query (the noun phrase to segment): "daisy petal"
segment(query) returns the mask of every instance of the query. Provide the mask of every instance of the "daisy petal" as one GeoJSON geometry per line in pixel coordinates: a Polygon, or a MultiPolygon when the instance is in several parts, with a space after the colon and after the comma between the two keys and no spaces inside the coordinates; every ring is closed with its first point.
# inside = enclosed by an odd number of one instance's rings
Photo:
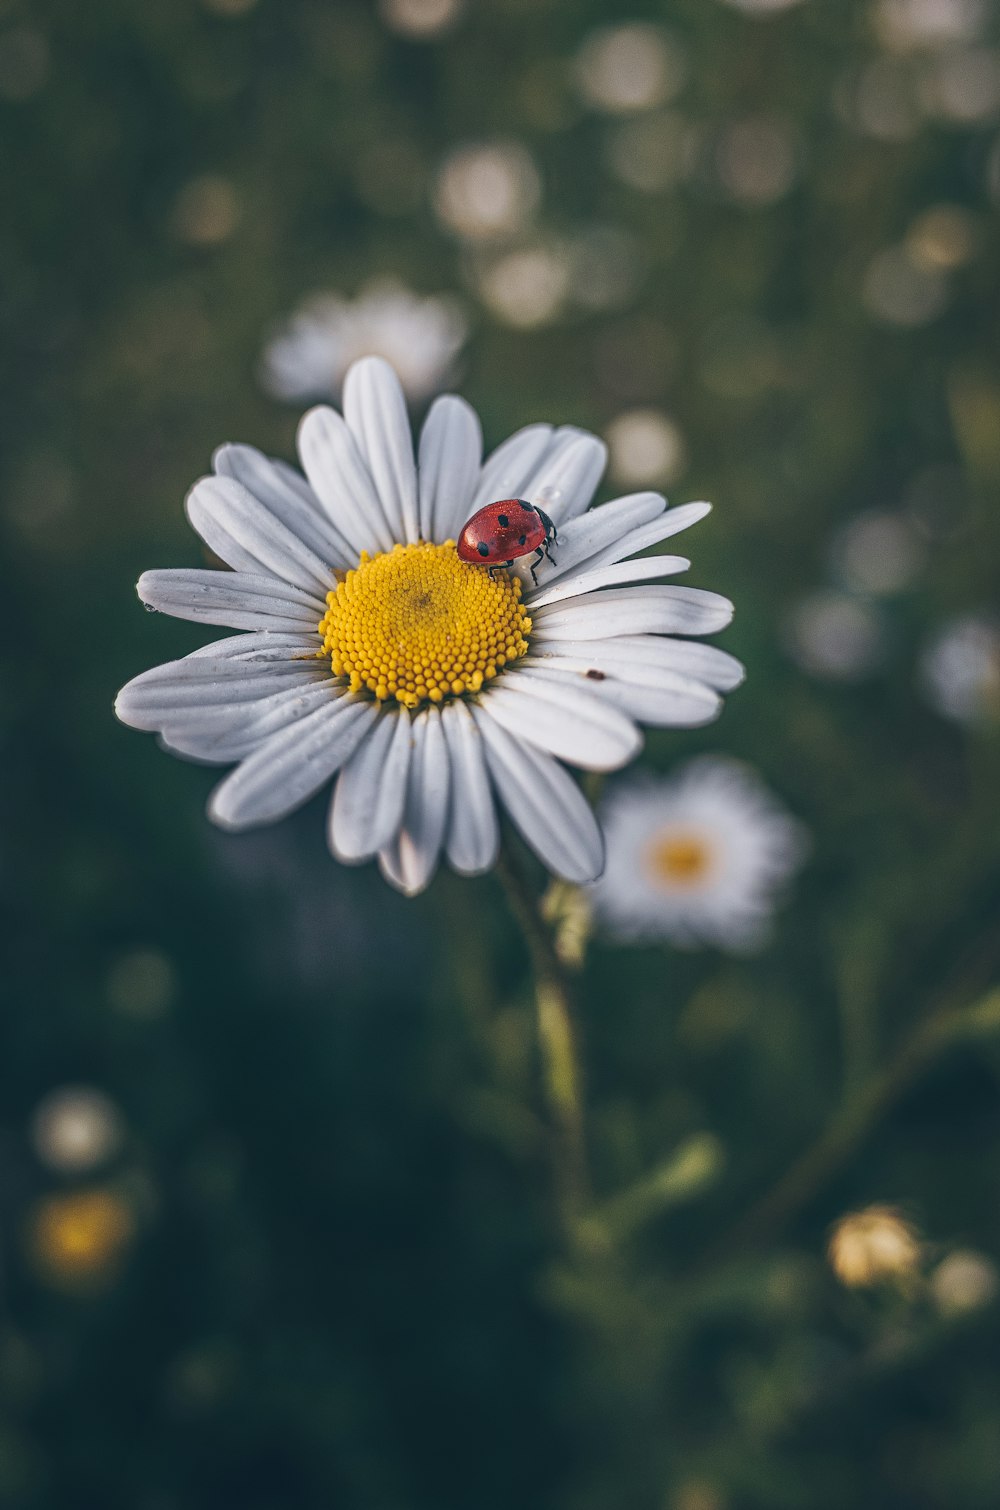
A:
{"type": "Polygon", "coordinates": [[[220,557],[237,570],[268,573],[303,590],[324,595],[333,584],[332,570],[306,544],[239,483],[228,477],[212,476],[201,479],[188,494],[185,506],[191,524],[206,542],[220,557]]]}
{"type": "Polygon", "coordinates": [[[704,503],[692,503],[668,510],[658,518],[635,528],[622,535],[618,540],[606,546],[586,562],[587,569],[628,558],[690,527],[706,516],[711,510],[711,505],[704,503]]]}
{"type": "Polygon", "coordinates": [[[270,577],[242,572],[229,572],[207,569],[168,569],[144,572],[137,585],[138,597],[148,607],[182,619],[250,630],[272,629],[290,633],[315,631],[326,607],[319,598],[270,577]]]}
{"type": "Polygon", "coordinates": [[[694,680],[661,672],[655,680],[642,681],[595,672],[594,668],[570,668],[564,663],[536,668],[538,674],[560,685],[585,687],[592,696],[609,703],[630,718],[653,726],[666,727],[699,727],[714,721],[721,711],[722,701],[717,693],[694,680]]]}
{"type": "Polygon", "coordinates": [[[358,747],[340,772],[330,810],[327,836],[334,856],[347,864],[369,859],[394,838],[403,819],[407,788],[407,776],[411,752],[410,715],[396,707],[382,712],[372,732],[358,747]]]}
{"type": "Polygon", "coordinates": [[[550,757],[514,739],[492,719],[484,703],[473,707],[473,715],[482,734],[488,768],[499,798],[526,842],[550,871],[571,882],[581,884],[595,879],[602,872],[604,855],[603,838],[594,815],[572,777],[550,757]]]}
{"type": "Polygon", "coordinates": [[[395,538],[384,513],[375,484],[353,434],[340,414],[328,406],[317,406],[305,414],[299,426],[297,442],[301,461],[308,480],[325,512],[347,544],[354,560],[364,549],[371,553],[392,548],[395,538]]]}
{"type": "Polygon", "coordinates": [[[430,883],[437,865],[448,816],[450,780],[450,761],[438,709],[431,707],[418,714],[412,721],[413,743],[403,824],[397,838],[380,852],[379,861],[382,874],[391,884],[408,896],[416,895],[430,883]]]}
{"type": "Polygon", "coordinates": [[[493,867],[499,847],[499,827],[484,756],[482,736],[466,704],[456,700],[442,708],[442,725],[451,760],[452,786],[446,841],[446,851],[451,864],[458,872],[468,875],[480,874],[493,867]]]}
{"type": "Polygon", "coordinates": [[[343,688],[332,688],[328,680],[300,683],[254,702],[212,709],[192,709],[183,714],[172,715],[161,731],[161,742],[168,748],[189,758],[212,763],[230,763],[245,759],[275,733],[305,717],[330,700],[333,694],[347,696],[343,688]]]}
{"type": "Polygon", "coordinates": [[[640,588],[622,588],[591,594],[540,610],[533,616],[535,637],[543,641],[572,640],[576,637],[605,638],[625,634],[706,634],[721,630],[731,621],[733,610],[730,601],[717,594],[698,589],[673,586],[640,588]]]}
{"type": "Polygon", "coordinates": [[[355,439],[373,480],[394,541],[415,542],[419,537],[417,486],[412,437],[403,390],[395,372],[382,357],[368,356],[356,361],[346,373],[343,389],[344,417],[355,439]]]}
{"type": "Polygon", "coordinates": [[[320,558],[330,566],[342,568],[353,562],[352,552],[341,534],[322,510],[318,500],[302,476],[284,463],[269,458],[252,446],[241,444],[227,444],[218,448],[212,458],[213,470],[220,476],[230,478],[243,486],[320,558]]]}
{"type": "Polygon", "coordinates": [[[309,636],[291,633],[277,633],[265,630],[234,635],[207,644],[189,653],[184,659],[223,659],[228,658],[257,661],[307,660],[316,658],[317,639],[315,633],[309,636]]]}
{"type": "Polygon", "coordinates": [[[484,698],[491,717],[512,734],[582,768],[594,770],[616,770],[634,756],[641,747],[643,737],[632,721],[584,689],[517,667],[490,687],[484,698]]]}
{"type": "Polygon", "coordinates": [[[331,684],[329,702],[269,738],[215,789],[209,801],[208,815],[223,828],[241,830],[284,817],[306,802],[348,759],[378,716],[375,705],[342,693],[331,684]]]}
{"type": "Polygon", "coordinates": [[[536,424],[521,428],[493,451],[484,463],[470,509],[472,514],[488,503],[502,498],[523,496],[523,487],[530,478],[548,447],[553,432],[551,425],[536,424]]]}
{"type": "Polygon", "coordinates": [[[523,497],[541,507],[557,525],[582,513],[590,503],[605,468],[607,459],[607,446],[595,436],[571,427],[566,427],[555,432],[550,447],[524,485],[523,497]]]}
{"type": "Polygon", "coordinates": [[[670,555],[661,555],[593,568],[561,579],[557,584],[547,585],[531,602],[532,611],[540,607],[604,587],[635,581],[649,580],[674,574],[689,569],[691,564],[687,558],[670,555]]]}
{"type": "MultiPolygon", "coordinates": [[[[631,531],[663,515],[666,509],[665,499],[657,493],[645,492],[622,497],[599,506],[568,522],[558,532],[558,538],[553,548],[555,563],[542,561],[536,569],[542,589],[574,570],[601,563],[591,561],[601,551],[619,541],[631,531]]],[[[525,570],[526,600],[530,599],[532,584],[525,570]]]]}
{"type": "Polygon", "coordinates": [[[640,685],[656,686],[666,676],[705,685],[718,691],[729,691],[740,685],[744,677],[744,668],[733,656],[710,645],[649,634],[621,636],[603,640],[578,640],[535,646],[523,665],[538,664],[586,672],[594,670],[640,685]]]}
{"type": "Polygon", "coordinates": [[[148,730],[157,730],[182,710],[202,707],[219,708],[253,701],[283,689],[290,681],[306,683],[325,673],[320,667],[303,667],[290,663],[271,663],[259,669],[229,658],[216,661],[183,659],[161,665],[135,677],[119,692],[115,705],[117,716],[132,727],[148,730]]]}
{"type": "Polygon", "coordinates": [[[421,538],[438,543],[450,538],[455,539],[471,512],[472,496],[480,470],[482,449],[482,432],[478,416],[469,404],[454,395],[446,395],[434,400],[422,429],[419,444],[419,498],[421,538]]]}

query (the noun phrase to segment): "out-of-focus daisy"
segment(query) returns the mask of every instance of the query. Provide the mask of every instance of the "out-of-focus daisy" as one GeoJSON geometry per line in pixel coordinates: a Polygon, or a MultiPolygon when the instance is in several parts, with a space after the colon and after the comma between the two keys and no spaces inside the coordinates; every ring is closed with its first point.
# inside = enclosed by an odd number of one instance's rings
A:
{"type": "Polygon", "coordinates": [[[51,1168],[64,1173],[73,1173],[91,1169],[106,1161],[119,1149],[123,1135],[122,1119],[113,1102],[99,1090],[86,1086],[65,1086],[51,1092],[39,1104],[32,1121],[32,1139],[39,1158],[51,1168]]]}
{"type": "Polygon", "coordinates": [[[948,718],[967,723],[1000,719],[1000,629],[995,621],[979,615],[965,615],[951,621],[942,628],[926,648],[920,662],[920,680],[927,699],[937,712],[948,718]]]}
{"type": "Polygon", "coordinates": [[[636,409],[624,412],[611,421],[605,431],[610,453],[610,471],[614,482],[627,486],[649,484],[668,486],[681,474],[685,463],[684,441],[678,426],[666,415],[655,409],[636,409]]]}
{"type": "Polygon", "coordinates": [[[782,636],[788,653],[801,669],[818,678],[847,682],[860,681],[876,672],[887,658],[887,638],[882,617],[873,606],[846,593],[820,588],[804,596],[787,612],[782,628],[782,636]]]}
{"type": "Polygon", "coordinates": [[[986,17],[985,0],[878,0],[873,13],[874,24],[880,40],[886,47],[902,52],[924,48],[937,48],[975,40],[983,29],[986,17]]]}
{"type": "Polygon", "coordinates": [[[901,592],[910,587],[925,561],[925,548],[916,528],[905,515],[884,510],[872,510],[857,516],[846,524],[834,537],[831,552],[834,569],[849,590],[874,596],[886,596],[901,592]]]}
{"type": "Polygon", "coordinates": [[[532,218],[541,198],[541,181],[533,157],[520,143],[510,141],[471,143],[456,147],[444,160],[438,172],[434,194],[434,206],[440,221],[454,234],[472,243],[485,243],[507,239],[521,231],[532,218]]]}
{"type": "Polygon", "coordinates": [[[684,56],[678,44],[658,26],[641,21],[597,29],[589,34],[577,55],[575,70],[579,89],[585,101],[595,109],[611,114],[627,114],[659,106],[676,95],[684,80],[686,69],[684,56]]]}
{"type": "Polygon", "coordinates": [[[725,0],[726,4],[750,14],[763,16],[773,14],[790,8],[803,2],[801,0],[725,0]]]}
{"type": "Polygon", "coordinates": [[[896,1207],[873,1205],[842,1217],[832,1229],[828,1246],[828,1260],[839,1280],[849,1288],[866,1288],[889,1282],[906,1284],[915,1276],[922,1259],[923,1245],[916,1227],[896,1207]]]}
{"type": "Polygon", "coordinates": [[[266,344],[260,364],[261,385],[272,395],[287,402],[325,399],[339,395],[344,375],[353,362],[365,355],[380,355],[394,365],[409,401],[418,401],[438,390],[447,380],[467,336],[467,324],[457,301],[451,297],[417,295],[395,281],[387,280],[370,283],[351,301],[334,292],[311,295],[266,344]]]}
{"type": "Polygon", "coordinates": [[[1000,1274],[995,1263],[987,1255],[971,1250],[958,1249],[947,1255],[933,1271],[929,1281],[931,1296],[938,1309],[946,1315],[955,1316],[964,1314],[991,1304],[1000,1292],[1000,1274]]]}
{"type": "Polygon", "coordinates": [[[459,18],[464,7],[464,0],[379,0],[378,8],[381,19],[388,28],[408,38],[420,40],[434,39],[452,27],[459,18]]]}
{"type": "Polygon", "coordinates": [[[754,948],[765,940],[777,891],[802,861],[805,845],[803,828],[783,810],[750,768],[727,758],[708,756],[695,759],[670,778],[641,777],[622,783],[608,796],[602,811],[607,847],[606,871],[592,889],[596,915],[614,935],[628,939],[666,939],[682,947],[710,944],[738,951],[754,948]]]}
{"type": "Polygon", "coordinates": [[[176,616],[244,631],[135,678],[118,696],[118,715],[133,727],[158,731],[166,747],[204,762],[239,763],[211,796],[210,817],[234,831],[285,817],[337,775],[329,823],[330,848],[346,863],[378,856],[383,874],[411,895],[427,885],[443,852],[460,873],[478,873],[492,867],[498,848],[498,802],[550,870],[573,882],[591,880],[603,866],[603,839],[592,812],[560,760],[594,771],[624,766],[642,745],[638,724],[693,726],[711,721],[743,673],[730,655],[683,637],[711,633],[727,625],[733,608],[723,597],[697,589],[652,584],[690,564],[676,555],[628,559],[705,517],[707,503],[668,509],[662,496],[642,491],[586,512],[606,461],[603,442],[571,426],[529,425],[482,461],[480,420],[461,398],[446,395],[433,403],[414,452],[402,388],[386,362],[367,357],[347,372],[343,416],[327,406],[309,411],[299,427],[299,450],[306,477],[244,445],[225,446],[186,500],[189,518],[205,542],[232,570],[183,569],[147,572],[137,586],[143,603],[176,616]],[[454,543],[465,521],[488,501],[525,498],[542,507],[558,528],[552,563],[542,560],[534,584],[527,558],[494,573],[459,560],[454,543]]]}

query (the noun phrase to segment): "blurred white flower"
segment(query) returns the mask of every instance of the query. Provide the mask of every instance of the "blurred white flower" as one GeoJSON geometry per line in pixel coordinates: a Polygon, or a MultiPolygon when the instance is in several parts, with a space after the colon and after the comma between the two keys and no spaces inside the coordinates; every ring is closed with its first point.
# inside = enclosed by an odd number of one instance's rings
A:
{"type": "Polygon", "coordinates": [[[915,265],[931,272],[948,271],[964,265],[976,254],[979,242],[979,225],[975,216],[963,207],[949,204],[940,204],[929,207],[914,220],[906,234],[905,241],[906,249],[915,265]]]}
{"type": "Polygon", "coordinates": [[[459,18],[464,8],[465,0],[379,0],[378,8],[380,17],[387,28],[411,39],[432,39],[447,31],[459,18]]]}
{"type": "Polygon", "coordinates": [[[39,1104],[32,1120],[32,1140],[39,1159],[50,1168],[61,1173],[75,1173],[89,1170],[108,1160],[120,1147],[123,1136],[123,1124],[120,1114],[112,1101],[100,1091],[87,1086],[65,1086],[50,1092],[39,1104]]]}
{"type": "Polygon", "coordinates": [[[764,206],[777,202],[789,191],[795,181],[797,166],[796,139],[789,124],[777,117],[755,116],[732,122],[719,135],[715,148],[715,166],[720,183],[733,200],[749,207],[764,206]]]}
{"type": "Polygon", "coordinates": [[[917,1273],[922,1257],[923,1247],[918,1230],[896,1207],[873,1205],[841,1217],[832,1230],[828,1247],[828,1260],[839,1280],[849,1288],[866,1288],[889,1282],[905,1283],[917,1273]]]}
{"type": "Polygon", "coordinates": [[[551,323],[563,311],[570,288],[570,261],[566,248],[554,242],[519,248],[485,260],[477,268],[473,275],[480,300],[499,321],[518,328],[533,329],[551,323]]]}
{"type": "Polygon", "coordinates": [[[595,914],[614,935],[626,939],[666,939],[683,948],[706,944],[741,952],[758,947],[766,939],[778,891],[805,858],[804,830],[775,800],[752,769],[730,759],[708,756],[690,761],[671,777],[639,777],[611,790],[602,810],[607,846],[606,872],[593,887],[595,914]]]}
{"type": "Polygon", "coordinates": [[[948,286],[941,273],[918,264],[906,246],[891,246],[878,254],[869,265],[862,283],[862,299],[869,313],[879,322],[906,328],[917,327],[928,323],[942,314],[948,303],[948,286]]]}
{"type": "Polygon", "coordinates": [[[931,48],[974,40],[982,31],[986,14],[985,0],[878,0],[872,14],[878,38],[887,47],[899,51],[931,48]]]}
{"type": "Polygon", "coordinates": [[[879,140],[904,141],[914,136],[921,125],[922,114],[916,98],[912,71],[900,60],[890,57],[878,57],[842,76],[835,85],[833,99],[838,115],[855,131],[879,140]]]}
{"type": "Polygon", "coordinates": [[[616,484],[624,486],[641,486],[646,485],[669,486],[682,473],[685,462],[685,450],[682,434],[674,421],[658,410],[645,408],[626,411],[611,421],[605,429],[605,437],[608,443],[610,473],[616,484]]]}
{"type": "Polygon", "coordinates": [[[959,1249],[953,1252],[943,1259],[934,1270],[929,1281],[932,1298],[940,1311],[947,1315],[953,1316],[979,1309],[991,1303],[1000,1291],[1000,1274],[995,1263],[986,1255],[975,1251],[959,1249]]]}
{"type": "Polygon", "coordinates": [[[526,425],[483,461],[481,425],[474,409],[454,394],[436,399],[414,444],[400,381],[384,360],[368,356],[344,377],[343,415],[322,405],[304,415],[297,440],[305,476],[245,445],[224,445],[186,500],[189,518],[207,545],[231,568],[144,572],[137,589],[146,606],[185,619],[245,630],[136,677],[119,693],[115,710],[125,724],[158,733],[168,750],[205,762],[235,766],[210,796],[209,815],[222,828],[241,832],[282,819],[335,781],[327,832],[333,855],[351,865],[377,857],[385,879],[409,896],[426,888],[444,854],[462,875],[491,869],[499,846],[499,806],[550,871],[578,885],[601,873],[605,846],[597,820],[563,762],[590,770],[619,769],[643,744],[640,726],[693,727],[711,723],[743,671],[730,655],[690,638],[726,627],[733,605],[713,592],[658,582],[688,568],[687,558],[664,554],[631,558],[704,518],[710,506],[697,502],[671,509],[657,492],[640,492],[588,509],[607,460],[603,442],[574,426],[526,425]],[[549,557],[531,562],[529,545],[507,569],[459,555],[455,544],[470,516],[495,499],[521,500],[521,518],[534,528],[540,506],[558,530],[549,557]]]}
{"type": "Polygon", "coordinates": [[[955,619],[944,626],[925,649],[920,662],[920,681],[929,704],[941,715],[954,720],[968,723],[997,719],[1000,715],[1000,628],[995,621],[979,615],[966,615],[955,619]]]}
{"type": "Polygon", "coordinates": [[[541,182],[535,162],[527,149],[515,141],[465,145],[452,150],[439,168],[434,194],[434,205],[439,218],[448,229],[464,239],[483,242],[508,238],[520,231],[532,218],[541,198],[541,182]]]}
{"type": "Polygon", "coordinates": [[[823,679],[848,682],[861,680],[874,672],[884,661],[887,649],[885,632],[881,618],[872,607],[844,593],[821,589],[802,597],[787,613],[783,625],[783,640],[789,655],[805,672],[823,679]]]}
{"type": "Polygon", "coordinates": [[[930,114],[960,125],[974,125],[995,120],[1000,113],[1000,55],[995,51],[982,48],[949,49],[935,56],[921,82],[921,97],[925,107],[930,114]]]}
{"type": "Polygon", "coordinates": [[[724,2],[735,8],[751,14],[766,15],[790,9],[795,5],[802,3],[802,0],[724,0],[724,2]]]}
{"type": "Polygon", "coordinates": [[[684,56],[678,44],[657,25],[641,22],[632,22],[598,29],[586,38],[576,58],[575,70],[578,86],[585,101],[596,109],[611,114],[626,114],[659,106],[675,96],[683,83],[686,71],[684,56]]]}
{"type": "Polygon", "coordinates": [[[259,368],[261,385],[273,396],[287,402],[337,397],[346,371],[354,361],[365,355],[383,355],[396,369],[410,402],[419,401],[439,389],[448,380],[467,335],[467,323],[456,300],[446,296],[423,297],[388,279],[367,285],[352,301],[334,293],[318,293],[305,300],[265,346],[259,368]]]}
{"type": "Polygon", "coordinates": [[[873,510],[860,515],[847,523],[834,538],[831,551],[834,569],[846,587],[856,592],[876,596],[890,595],[903,591],[910,586],[924,562],[925,552],[923,544],[915,528],[905,516],[893,512],[873,510]]]}

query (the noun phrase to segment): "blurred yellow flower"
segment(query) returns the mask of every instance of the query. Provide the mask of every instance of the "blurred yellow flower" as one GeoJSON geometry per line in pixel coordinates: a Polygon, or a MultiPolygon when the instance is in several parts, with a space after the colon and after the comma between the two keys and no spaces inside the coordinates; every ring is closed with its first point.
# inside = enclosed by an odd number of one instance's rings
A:
{"type": "Polygon", "coordinates": [[[30,1220],[30,1245],[39,1269],[50,1282],[66,1287],[87,1286],[110,1277],[124,1249],[134,1235],[134,1221],[129,1208],[117,1195],[106,1189],[93,1189],[48,1197],[37,1205],[30,1220]]]}

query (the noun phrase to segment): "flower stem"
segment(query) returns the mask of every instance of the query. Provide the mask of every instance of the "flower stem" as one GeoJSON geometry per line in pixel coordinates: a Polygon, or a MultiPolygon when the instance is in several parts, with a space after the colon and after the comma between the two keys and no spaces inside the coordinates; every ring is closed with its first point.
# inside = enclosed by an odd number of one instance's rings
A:
{"type": "Polygon", "coordinates": [[[534,981],[538,1034],[544,1085],[552,1124],[554,1177],[562,1219],[568,1230],[573,1233],[590,1197],[584,1126],[583,1085],[570,986],[565,969],[557,956],[550,933],[519,864],[505,841],[498,858],[497,871],[511,909],[525,937],[531,959],[534,981]]]}

